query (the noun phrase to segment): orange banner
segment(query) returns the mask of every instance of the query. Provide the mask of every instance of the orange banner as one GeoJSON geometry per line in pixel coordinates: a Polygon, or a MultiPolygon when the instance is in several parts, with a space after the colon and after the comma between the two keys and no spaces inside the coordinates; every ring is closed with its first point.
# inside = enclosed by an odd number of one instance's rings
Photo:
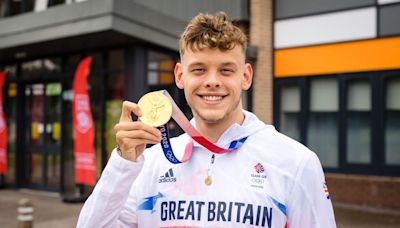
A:
{"type": "Polygon", "coordinates": [[[400,36],[395,37],[382,38],[367,40],[329,44],[304,47],[275,50],[274,55],[274,76],[277,78],[300,76],[309,76],[356,72],[374,71],[400,69],[400,36]]]}
{"type": "Polygon", "coordinates": [[[0,72],[0,174],[5,175],[6,175],[7,171],[7,126],[5,117],[3,109],[3,88],[5,81],[6,75],[4,72],[0,72]]]}
{"type": "Polygon", "coordinates": [[[78,184],[95,185],[96,181],[96,167],[94,143],[94,126],[90,106],[90,100],[87,89],[87,77],[89,76],[92,59],[91,57],[87,57],[80,62],[76,71],[73,83],[73,120],[74,144],[75,166],[75,182],[78,184]]]}

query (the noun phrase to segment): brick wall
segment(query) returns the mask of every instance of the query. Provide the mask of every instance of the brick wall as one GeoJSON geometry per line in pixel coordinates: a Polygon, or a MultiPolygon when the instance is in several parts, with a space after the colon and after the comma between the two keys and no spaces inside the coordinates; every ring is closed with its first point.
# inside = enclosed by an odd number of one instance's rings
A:
{"type": "Polygon", "coordinates": [[[400,177],[384,177],[360,175],[334,174],[326,174],[326,180],[333,203],[337,202],[354,204],[357,205],[368,206],[378,208],[391,209],[400,210],[400,177]]]}
{"type": "Polygon", "coordinates": [[[250,3],[250,45],[257,47],[257,60],[254,66],[253,91],[253,112],[263,121],[267,123],[272,123],[272,112],[273,104],[272,99],[273,87],[272,64],[272,0],[251,0],[250,3]]]}

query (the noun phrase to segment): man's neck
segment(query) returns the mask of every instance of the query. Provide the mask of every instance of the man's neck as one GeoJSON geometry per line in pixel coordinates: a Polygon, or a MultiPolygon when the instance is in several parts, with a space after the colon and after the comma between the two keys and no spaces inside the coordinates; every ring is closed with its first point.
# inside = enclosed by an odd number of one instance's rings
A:
{"type": "Polygon", "coordinates": [[[242,113],[236,117],[231,119],[231,120],[222,121],[215,123],[205,121],[199,118],[195,118],[196,127],[197,129],[205,138],[214,143],[216,143],[224,132],[231,126],[236,123],[240,125],[244,122],[244,113],[242,113]]]}

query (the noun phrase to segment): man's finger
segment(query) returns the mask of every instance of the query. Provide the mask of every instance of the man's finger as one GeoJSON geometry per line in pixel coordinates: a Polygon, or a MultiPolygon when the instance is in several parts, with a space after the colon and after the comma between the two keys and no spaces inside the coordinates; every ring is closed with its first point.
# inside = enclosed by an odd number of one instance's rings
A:
{"type": "Polygon", "coordinates": [[[160,130],[158,130],[158,129],[145,124],[139,121],[134,121],[136,122],[123,122],[119,123],[114,126],[114,131],[117,132],[122,130],[124,131],[128,131],[141,130],[146,131],[156,136],[160,136],[161,134],[160,130]]]}
{"type": "Polygon", "coordinates": [[[122,105],[122,110],[120,120],[120,122],[129,122],[133,121],[131,112],[132,113],[137,116],[142,116],[141,111],[138,105],[135,103],[128,101],[124,101],[122,105]]]}
{"type": "Polygon", "coordinates": [[[137,141],[146,140],[153,143],[152,144],[160,143],[161,137],[160,135],[155,135],[145,131],[141,130],[139,131],[119,131],[116,135],[117,141],[121,140],[126,141],[137,141]]]}

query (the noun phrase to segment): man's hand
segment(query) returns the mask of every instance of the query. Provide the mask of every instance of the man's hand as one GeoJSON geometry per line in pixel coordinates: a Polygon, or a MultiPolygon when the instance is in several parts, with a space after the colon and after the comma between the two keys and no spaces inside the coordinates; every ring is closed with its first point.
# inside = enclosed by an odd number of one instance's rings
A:
{"type": "Polygon", "coordinates": [[[124,101],[122,107],[122,111],[119,123],[114,126],[115,136],[116,134],[116,141],[121,151],[121,156],[126,159],[132,161],[136,161],[138,157],[142,154],[145,148],[146,144],[158,144],[161,140],[161,135],[160,131],[156,128],[147,125],[139,121],[133,121],[131,115],[132,111],[136,116],[140,117],[142,114],[139,106],[135,103],[127,101],[124,101]]]}

